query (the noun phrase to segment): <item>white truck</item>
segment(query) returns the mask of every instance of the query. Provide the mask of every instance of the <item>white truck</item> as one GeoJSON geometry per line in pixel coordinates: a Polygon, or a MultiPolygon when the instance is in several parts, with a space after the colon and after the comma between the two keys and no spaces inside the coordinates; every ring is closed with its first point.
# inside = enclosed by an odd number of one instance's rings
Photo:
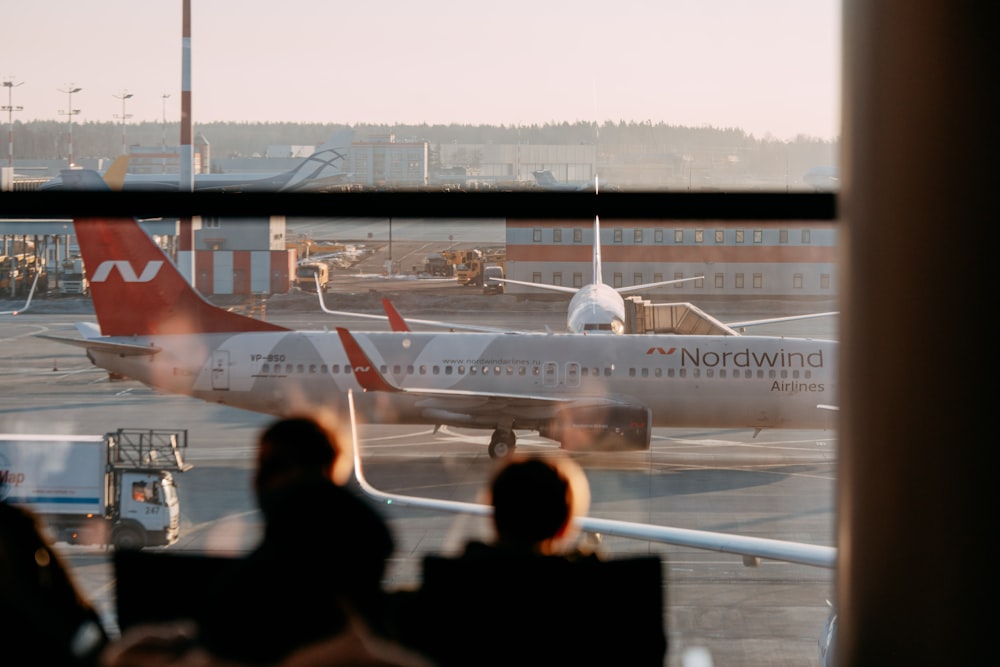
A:
{"type": "Polygon", "coordinates": [[[192,466],[183,462],[183,454],[187,446],[187,431],[152,429],[121,429],[101,435],[45,435],[0,434],[0,500],[27,508],[40,517],[54,540],[75,544],[113,545],[117,549],[136,549],[174,544],[179,535],[179,501],[172,473],[189,470],[192,466]]]}
{"type": "Polygon", "coordinates": [[[74,294],[85,295],[89,293],[89,283],[83,263],[82,258],[78,256],[74,256],[67,259],[63,260],[59,276],[59,289],[61,294],[74,294]]]}

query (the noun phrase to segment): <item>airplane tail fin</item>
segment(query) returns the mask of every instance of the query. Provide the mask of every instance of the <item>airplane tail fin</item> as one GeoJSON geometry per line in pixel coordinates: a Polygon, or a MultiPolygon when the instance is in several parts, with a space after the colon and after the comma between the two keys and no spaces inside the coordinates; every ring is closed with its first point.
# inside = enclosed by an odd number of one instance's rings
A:
{"type": "Polygon", "coordinates": [[[594,230],[593,253],[593,284],[603,284],[602,271],[599,217],[595,215],[594,230]]]}
{"type": "Polygon", "coordinates": [[[354,134],[354,130],[348,129],[337,132],[299,165],[292,169],[286,182],[280,188],[281,192],[299,189],[305,187],[312,188],[320,186],[331,180],[341,178],[346,175],[347,158],[354,134]]]}
{"type": "MultiPolygon", "coordinates": [[[[79,218],[74,220],[76,237],[88,276],[95,310],[102,334],[109,336],[260,331],[285,331],[283,327],[228,311],[211,304],[193,289],[170,260],[133,218],[79,218]]],[[[97,172],[89,170],[63,171],[69,188],[91,190],[108,188],[97,172]]]]}
{"type": "Polygon", "coordinates": [[[559,185],[551,170],[544,169],[546,170],[536,170],[532,172],[537,184],[544,187],[559,185]]]}
{"type": "Polygon", "coordinates": [[[405,320],[388,298],[383,298],[382,301],[383,308],[387,315],[392,331],[397,332],[407,332],[411,331],[405,320]]]}
{"type": "Polygon", "coordinates": [[[128,169],[130,159],[128,155],[121,155],[115,159],[105,172],[103,178],[109,187],[114,191],[120,191],[124,188],[124,183],[128,169]]]}

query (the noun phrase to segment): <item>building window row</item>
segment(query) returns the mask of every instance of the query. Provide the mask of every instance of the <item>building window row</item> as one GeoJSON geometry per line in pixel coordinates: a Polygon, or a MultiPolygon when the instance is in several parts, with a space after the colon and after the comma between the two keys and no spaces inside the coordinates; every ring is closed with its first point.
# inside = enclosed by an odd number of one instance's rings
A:
{"type": "MultiPolygon", "coordinates": [[[[725,244],[727,236],[736,244],[743,244],[747,242],[747,229],[717,229],[708,231],[708,235],[715,244],[725,244]]],[[[704,244],[706,240],[706,229],[673,229],[673,244],[685,244],[685,238],[689,238],[693,244],[704,244]]],[[[791,235],[795,230],[779,229],[777,242],[780,246],[790,243],[791,235]]],[[[798,230],[799,242],[802,246],[812,244],[810,228],[798,230]]],[[[764,229],[752,229],[749,236],[752,244],[761,244],[764,240],[764,229]]],[[[642,244],[646,236],[643,228],[632,228],[632,242],[637,245],[642,244]]],[[[623,228],[615,227],[612,231],[612,243],[619,244],[624,242],[625,232],[623,228]]],[[[665,233],[663,228],[654,228],[653,233],[653,244],[664,244],[665,233]]],[[[563,230],[559,228],[552,228],[550,240],[553,243],[563,243],[563,230]]],[[[572,237],[574,245],[583,242],[583,229],[574,227],[572,237]]],[[[533,243],[544,243],[543,229],[533,228],[533,243]]]]}
{"type": "MultiPolygon", "coordinates": [[[[697,279],[674,283],[673,288],[680,290],[692,286],[696,289],[704,289],[706,275],[700,272],[686,277],[683,272],[675,272],[671,280],[681,281],[688,277],[697,279]]],[[[717,272],[711,275],[714,289],[727,289],[727,273],[717,272]]],[[[797,272],[791,275],[791,289],[801,290],[806,288],[805,274],[797,272]]],[[[747,283],[744,271],[731,274],[732,286],[737,289],[744,289],[747,283]]],[[[764,289],[764,275],[761,271],[749,274],[751,278],[750,283],[752,289],[764,289]]],[[[620,288],[625,286],[624,273],[614,271],[611,275],[611,287],[620,288]]],[[[819,278],[819,288],[828,291],[831,287],[831,277],[829,273],[820,273],[819,278]]],[[[563,272],[552,272],[549,284],[563,286],[563,272]]],[[[641,285],[647,283],[642,272],[633,272],[631,285],[641,285]]],[[[583,272],[573,272],[573,287],[583,287],[583,272]]],[[[543,273],[536,271],[532,273],[531,283],[543,283],[543,273]]],[[[664,282],[664,275],[658,272],[653,274],[651,282],[656,283],[664,282]]]]}

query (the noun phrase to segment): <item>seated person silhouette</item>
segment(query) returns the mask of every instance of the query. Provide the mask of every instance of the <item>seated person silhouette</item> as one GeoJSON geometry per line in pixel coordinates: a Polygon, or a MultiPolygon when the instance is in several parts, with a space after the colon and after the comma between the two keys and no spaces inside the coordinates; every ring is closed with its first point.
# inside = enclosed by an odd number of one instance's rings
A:
{"type": "Polygon", "coordinates": [[[80,593],[69,571],[49,544],[37,517],[31,512],[9,504],[2,499],[5,495],[0,481],[0,635],[4,636],[3,663],[10,665],[58,665],[70,667],[95,667],[100,653],[108,641],[108,636],[96,611],[80,593]]]}
{"type": "Polygon", "coordinates": [[[441,665],[589,664],[663,665],[667,643],[664,629],[662,567],[658,556],[604,561],[571,545],[578,532],[574,520],[589,508],[589,486],[581,468],[567,457],[509,458],[494,475],[488,488],[496,537],[492,544],[471,541],[459,557],[428,556],[424,559],[421,585],[418,591],[393,595],[389,623],[398,641],[417,649],[441,665]]]}
{"type": "Polygon", "coordinates": [[[304,645],[334,636],[347,626],[347,614],[354,614],[369,623],[380,616],[382,574],[395,545],[386,523],[371,507],[340,483],[346,476],[338,471],[350,457],[343,456],[333,432],[313,417],[284,418],[271,424],[259,437],[254,490],[265,521],[263,540],[229,579],[223,580],[198,624],[201,642],[210,652],[224,658],[255,663],[275,662],[304,645]]]}
{"type": "Polygon", "coordinates": [[[177,589],[173,595],[196,602],[186,617],[194,625],[140,626],[117,646],[106,664],[118,666],[139,664],[156,654],[189,652],[208,664],[277,664],[302,649],[330,642],[330,646],[343,646],[332,641],[362,625],[364,633],[372,630],[382,615],[382,575],[395,543],[385,522],[367,503],[342,485],[349,473],[350,456],[342,453],[334,434],[318,417],[298,416],[273,421],[259,436],[254,491],[265,522],[262,542],[243,559],[209,559],[178,564],[216,578],[198,577],[203,587],[191,595],[177,589]]]}

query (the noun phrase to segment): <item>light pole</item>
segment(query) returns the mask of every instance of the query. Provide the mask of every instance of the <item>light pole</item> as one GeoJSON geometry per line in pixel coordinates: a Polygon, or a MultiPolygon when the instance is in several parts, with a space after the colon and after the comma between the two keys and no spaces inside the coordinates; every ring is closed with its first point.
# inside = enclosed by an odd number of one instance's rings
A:
{"type": "Polygon", "coordinates": [[[72,138],[73,116],[79,114],[81,110],[72,108],[72,95],[83,90],[79,87],[75,87],[71,82],[65,90],[59,88],[59,92],[68,94],[68,102],[67,109],[58,113],[68,116],[68,163],[71,168],[73,165],[73,142],[72,138]]]}
{"type": "Polygon", "coordinates": [[[167,122],[166,113],[166,109],[167,99],[171,97],[169,93],[165,93],[161,95],[162,103],[162,130],[161,139],[162,147],[166,147],[166,137],[165,139],[167,122]]]}
{"type": "Polygon", "coordinates": [[[122,125],[122,155],[127,154],[126,123],[127,119],[133,116],[125,113],[126,100],[134,96],[123,89],[120,95],[113,95],[116,99],[120,99],[122,103],[122,112],[120,116],[115,113],[115,118],[120,118],[122,125]]]}
{"type": "Polygon", "coordinates": [[[23,110],[23,106],[13,106],[12,99],[12,94],[13,88],[22,85],[23,82],[14,83],[13,77],[3,82],[3,86],[8,89],[8,104],[2,107],[3,110],[8,112],[8,161],[9,167],[13,168],[13,131],[12,116],[14,111],[19,111],[23,110]]]}
{"type": "Polygon", "coordinates": [[[166,142],[166,134],[167,120],[166,113],[167,99],[171,97],[169,93],[165,93],[161,95],[162,105],[161,145],[161,173],[167,173],[166,142]]]}

